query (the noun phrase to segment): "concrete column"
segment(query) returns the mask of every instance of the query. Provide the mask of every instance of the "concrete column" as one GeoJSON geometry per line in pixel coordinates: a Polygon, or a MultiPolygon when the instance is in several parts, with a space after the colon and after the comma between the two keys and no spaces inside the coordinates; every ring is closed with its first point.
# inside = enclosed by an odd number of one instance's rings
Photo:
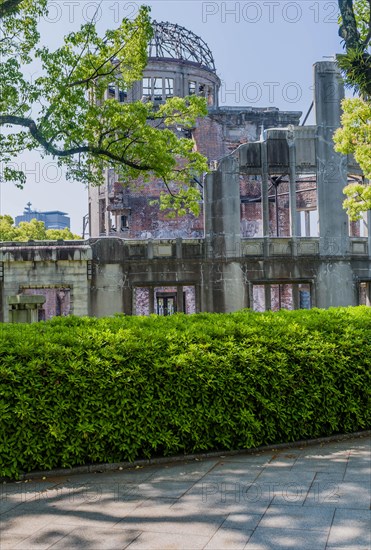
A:
{"type": "Polygon", "coordinates": [[[183,286],[178,286],[177,289],[177,312],[180,313],[184,312],[183,292],[183,286]]]}
{"type": "Polygon", "coordinates": [[[357,305],[357,292],[350,263],[344,257],[348,255],[350,250],[350,242],[348,232],[348,221],[346,213],[342,206],[344,198],[343,189],[347,183],[347,157],[334,151],[333,134],[340,125],[341,109],[341,101],[344,97],[344,88],[338,68],[334,62],[317,62],[314,66],[315,90],[315,108],[317,128],[316,146],[317,158],[317,189],[320,236],[319,252],[321,256],[327,258],[320,264],[315,285],[316,289],[317,306],[323,308],[352,305],[357,305]]]}
{"type": "Polygon", "coordinates": [[[300,308],[300,301],[299,286],[298,284],[294,284],[293,287],[293,308],[296,310],[300,308]]]}
{"type": "Polygon", "coordinates": [[[335,62],[326,61],[314,64],[315,92],[315,107],[317,130],[317,184],[320,237],[320,254],[326,256],[343,256],[349,252],[348,221],[346,213],[342,206],[344,198],[343,189],[347,183],[347,157],[334,151],[333,135],[335,131],[341,124],[341,101],[344,97],[344,85],[335,62]]]}
{"type": "Polygon", "coordinates": [[[262,213],[263,237],[269,237],[269,200],[268,196],[269,178],[268,171],[267,148],[267,142],[261,142],[261,153],[262,175],[262,213]]]}
{"type": "Polygon", "coordinates": [[[208,244],[211,245],[211,251],[214,258],[232,258],[240,256],[241,237],[240,228],[240,197],[238,161],[231,155],[222,159],[218,170],[207,175],[205,183],[205,234],[208,244]]]}
{"type": "Polygon", "coordinates": [[[110,214],[107,208],[109,204],[109,186],[108,169],[106,169],[105,172],[105,182],[106,180],[105,189],[105,207],[106,207],[104,215],[105,221],[105,230],[106,236],[109,236],[110,230],[110,214]]]}
{"type": "Polygon", "coordinates": [[[269,284],[265,284],[264,287],[264,293],[265,305],[265,309],[266,311],[271,310],[271,285],[269,284]]]}
{"type": "Polygon", "coordinates": [[[196,284],[195,287],[195,307],[196,313],[200,313],[202,310],[202,285],[200,284],[196,284]]]}
{"type": "Polygon", "coordinates": [[[148,260],[152,260],[154,256],[154,254],[153,241],[150,239],[148,239],[147,243],[147,258],[148,260]]]}
{"type": "Polygon", "coordinates": [[[182,259],[182,238],[177,238],[176,241],[176,258],[178,259],[182,259]]]}
{"type": "Polygon", "coordinates": [[[123,303],[123,313],[125,313],[125,315],[133,315],[133,291],[132,287],[126,286],[122,289],[123,299],[122,298],[123,303]]]}
{"type": "Polygon", "coordinates": [[[155,313],[154,294],[154,288],[155,287],[151,286],[149,288],[149,314],[153,314],[155,313]]]}
{"type": "Polygon", "coordinates": [[[88,190],[89,198],[89,237],[99,237],[100,232],[99,229],[100,222],[99,207],[99,187],[96,187],[89,185],[89,192],[88,190]]]}
{"type": "Polygon", "coordinates": [[[335,259],[331,262],[330,258],[328,262],[321,262],[317,273],[317,277],[315,281],[316,301],[316,307],[323,308],[346,306],[353,306],[358,305],[358,298],[357,283],[353,276],[353,272],[351,268],[350,262],[335,259]]]}
{"type": "Polygon", "coordinates": [[[290,220],[291,237],[293,238],[297,237],[297,216],[296,193],[296,155],[294,141],[289,141],[289,198],[290,220]]]}
{"type": "Polygon", "coordinates": [[[241,248],[240,219],[240,195],[238,161],[231,155],[222,159],[218,170],[207,175],[205,185],[205,232],[207,252],[207,258],[212,261],[204,275],[205,292],[204,297],[208,302],[204,304],[206,311],[225,312],[235,311],[245,307],[245,288],[242,269],[239,260],[241,248]]]}
{"type": "Polygon", "coordinates": [[[289,201],[290,223],[290,228],[292,248],[292,252],[293,256],[297,256],[298,252],[298,243],[297,239],[298,233],[297,234],[298,224],[297,206],[296,187],[296,152],[295,143],[292,135],[292,139],[288,139],[289,151],[289,201]]]}

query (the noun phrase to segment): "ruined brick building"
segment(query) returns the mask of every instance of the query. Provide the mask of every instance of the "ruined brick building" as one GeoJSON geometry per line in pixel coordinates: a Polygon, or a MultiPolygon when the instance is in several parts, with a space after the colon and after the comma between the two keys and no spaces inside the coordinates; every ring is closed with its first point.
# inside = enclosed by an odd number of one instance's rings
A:
{"type": "MultiPolygon", "coordinates": [[[[107,92],[107,97],[114,97],[119,101],[149,100],[159,105],[171,96],[183,97],[194,94],[205,96],[208,106],[208,116],[198,120],[196,126],[190,130],[175,129],[177,133],[193,140],[195,149],[207,157],[211,170],[216,169],[220,160],[244,143],[259,140],[264,129],[299,125],[301,112],[283,112],[275,108],[231,107],[218,107],[220,80],[217,74],[212,53],[202,39],[180,26],[167,23],[156,23],[154,36],[149,46],[148,64],[143,77],[127,94],[112,86],[107,92]]],[[[154,180],[144,189],[129,183],[117,181],[112,170],[106,174],[107,184],[98,188],[91,188],[89,194],[90,237],[115,236],[132,239],[204,238],[204,216],[202,211],[198,218],[190,216],[167,219],[166,214],[150,204],[166,188],[161,180],[154,180]]],[[[257,176],[247,178],[241,174],[241,226],[242,236],[249,237],[263,235],[258,204],[260,193],[257,176]]],[[[280,188],[281,197],[284,190],[280,188]]]]}
{"type": "Polygon", "coordinates": [[[117,179],[112,171],[106,174],[106,185],[89,189],[89,216],[90,238],[84,242],[1,244],[0,249],[0,276],[2,280],[2,320],[8,320],[6,296],[10,294],[43,294],[47,299],[40,313],[40,318],[69,313],[80,315],[110,315],[117,312],[137,314],[209,311],[228,312],[247,307],[258,309],[325,307],[363,303],[370,305],[371,257],[370,213],[360,222],[350,225],[342,206],[342,189],[350,179],[360,179],[363,175],[354,160],[333,152],[332,134],[340,124],[340,104],[344,91],[335,63],[329,61],[316,63],[314,67],[315,107],[316,125],[299,127],[301,113],[281,111],[275,108],[218,107],[219,82],[212,54],[201,38],[177,25],[158,23],[149,50],[149,61],[141,81],[126,93],[113,86],[107,90],[107,96],[126,101],[142,99],[160,103],[169,97],[199,94],[207,98],[209,114],[185,134],[194,141],[194,147],[208,158],[211,171],[198,181],[203,194],[201,214],[169,219],[151,203],[163,189],[162,181],[153,180],[144,190],[117,179]]]}

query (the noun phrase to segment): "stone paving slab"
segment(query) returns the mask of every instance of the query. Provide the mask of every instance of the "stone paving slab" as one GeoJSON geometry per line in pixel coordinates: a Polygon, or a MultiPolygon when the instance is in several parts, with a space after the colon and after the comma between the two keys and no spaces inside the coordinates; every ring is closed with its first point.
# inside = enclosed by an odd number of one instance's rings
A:
{"type": "Polygon", "coordinates": [[[332,481],[324,482],[325,481],[314,482],[303,505],[310,506],[316,505],[322,507],[330,506],[331,507],[351,509],[368,509],[370,505],[371,484],[369,478],[362,480],[358,480],[343,482],[332,481]]]}
{"type": "Polygon", "coordinates": [[[349,464],[346,469],[344,477],[344,481],[352,481],[359,480],[361,481],[368,478],[371,479],[371,471],[370,462],[366,463],[364,459],[362,462],[360,460],[358,464],[353,461],[351,465],[349,464]]]}
{"type": "Polygon", "coordinates": [[[329,538],[327,544],[328,549],[333,547],[346,549],[357,545],[369,549],[371,546],[371,510],[336,509],[334,519],[332,524],[329,538]]]}
{"type": "Polygon", "coordinates": [[[139,549],[150,550],[199,550],[371,550],[370,534],[370,438],[362,437],[292,449],[274,449],[264,452],[189,460],[166,465],[152,465],[121,471],[56,475],[28,483],[7,483],[0,486],[0,550],[39,550],[79,548],[93,550],[139,549]]]}
{"type": "Polygon", "coordinates": [[[205,550],[244,550],[253,532],[254,531],[246,531],[231,529],[226,529],[223,527],[221,527],[214,536],[213,536],[205,547],[205,550]]]}
{"type": "Polygon", "coordinates": [[[29,537],[24,539],[14,546],[10,547],[19,550],[23,550],[26,548],[29,550],[38,550],[44,548],[48,548],[53,546],[66,536],[72,530],[70,526],[45,526],[29,537]]]}
{"type": "Polygon", "coordinates": [[[174,500],[165,499],[160,502],[157,500],[152,499],[145,502],[127,515],[126,517],[116,524],[115,529],[129,529],[167,533],[190,534],[196,533],[199,535],[211,537],[216,532],[226,519],[227,515],[227,511],[222,512],[213,510],[196,511],[191,507],[173,508],[174,500]]]}
{"type": "Polygon", "coordinates": [[[258,527],[252,535],[245,547],[246,550],[326,550],[327,532],[287,529],[264,529],[258,527]]]}
{"type": "Polygon", "coordinates": [[[75,528],[51,547],[57,550],[83,549],[116,550],[121,550],[128,547],[141,535],[141,531],[130,530],[119,532],[114,532],[108,529],[86,528],[75,528]]]}
{"type": "Polygon", "coordinates": [[[186,464],[180,464],[166,465],[160,469],[156,468],[156,469],[147,480],[166,481],[197,481],[214,469],[212,468],[220,463],[218,460],[213,460],[209,459],[206,461],[196,461],[186,464]]]}
{"type": "Polygon", "coordinates": [[[153,532],[143,532],[136,540],[126,547],[129,550],[175,550],[202,550],[209,543],[209,537],[205,536],[173,533],[174,534],[153,532]]]}
{"type": "Polygon", "coordinates": [[[258,528],[285,529],[319,531],[323,531],[329,533],[333,521],[334,511],[329,509],[324,510],[316,508],[300,507],[291,508],[288,513],[287,507],[277,505],[270,506],[260,522],[258,528]]]}
{"type": "Polygon", "coordinates": [[[239,513],[231,513],[226,519],[223,523],[221,528],[226,531],[227,530],[235,530],[251,532],[255,529],[260,522],[264,514],[255,514],[243,512],[239,513]]]}

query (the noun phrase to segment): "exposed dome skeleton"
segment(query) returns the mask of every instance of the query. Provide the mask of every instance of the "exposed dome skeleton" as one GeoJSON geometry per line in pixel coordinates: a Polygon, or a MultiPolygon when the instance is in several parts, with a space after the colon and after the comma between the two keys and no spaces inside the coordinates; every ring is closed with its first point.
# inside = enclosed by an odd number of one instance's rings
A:
{"type": "Polygon", "coordinates": [[[152,21],[154,33],[148,47],[148,57],[153,59],[164,58],[170,58],[194,63],[213,72],[216,72],[213,55],[208,46],[199,36],[179,25],[166,22],[160,22],[152,21]]]}

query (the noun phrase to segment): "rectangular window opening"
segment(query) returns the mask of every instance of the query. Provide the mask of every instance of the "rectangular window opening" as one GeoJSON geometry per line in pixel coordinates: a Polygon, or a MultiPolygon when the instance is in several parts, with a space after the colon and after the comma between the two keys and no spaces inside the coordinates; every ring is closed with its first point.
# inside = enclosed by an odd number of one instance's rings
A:
{"type": "Polygon", "coordinates": [[[151,78],[145,77],[144,79],[143,77],[142,88],[142,93],[143,97],[150,98],[152,97],[152,89],[151,78]]]}
{"type": "Polygon", "coordinates": [[[120,220],[120,227],[121,231],[122,231],[129,228],[128,220],[128,216],[126,215],[121,215],[120,220]]]}
{"type": "Polygon", "coordinates": [[[349,236],[352,237],[368,237],[368,229],[367,216],[367,212],[364,212],[362,217],[360,220],[354,221],[350,221],[350,219],[348,225],[349,227],[349,236]]]}
{"type": "Polygon", "coordinates": [[[198,91],[198,95],[204,97],[206,96],[206,86],[203,84],[199,84],[198,91]]]}
{"type": "Polygon", "coordinates": [[[164,286],[160,287],[137,287],[134,291],[134,309],[135,315],[144,315],[148,316],[152,313],[162,316],[167,316],[172,315],[178,312],[183,312],[187,314],[191,314],[196,313],[196,291],[195,286],[164,286]]]}
{"type": "Polygon", "coordinates": [[[154,83],[154,100],[157,101],[161,101],[163,98],[163,82],[162,78],[155,78],[153,79],[154,83]]]}
{"type": "Polygon", "coordinates": [[[45,301],[41,308],[38,311],[38,321],[47,320],[57,316],[68,316],[71,312],[71,288],[67,287],[46,286],[44,287],[33,287],[21,288],[21,293],[25,295],[42,295],[45,297],[45,301]]]}
{"type": "Polygon", "coordinates": [[[165,94],[166,98],[172,98],[174,95],[174,79],[170,78],[166,78],[165,81],[165,94]]]}
{"type": "Polygon", "coordinates": [[[196,93],[196,82],[194,81],[189,81],[189,84],[188,95],[195,95],[196,93]]]}
{"type": "Polygon", "coordinates": [[[262,184],[260,176],[249,176],[245,178],[241,178],[240,183],[241,216],[241,236],[244,238],[257,238],[263,236],[262,202],[261,198],[262,192],[262,184]]]}
{"type": "Polygon", "coordinates": [[[276,283],[268,284],[261,284],[253,285],[252,300],[252,310],[262,312],[270,310],[275,311],[282,309],[292,310],[297,309],[309,309],[312,307],[311,296],[311,285],[308,283],[286,283],[282,284],[276,283]]]}

